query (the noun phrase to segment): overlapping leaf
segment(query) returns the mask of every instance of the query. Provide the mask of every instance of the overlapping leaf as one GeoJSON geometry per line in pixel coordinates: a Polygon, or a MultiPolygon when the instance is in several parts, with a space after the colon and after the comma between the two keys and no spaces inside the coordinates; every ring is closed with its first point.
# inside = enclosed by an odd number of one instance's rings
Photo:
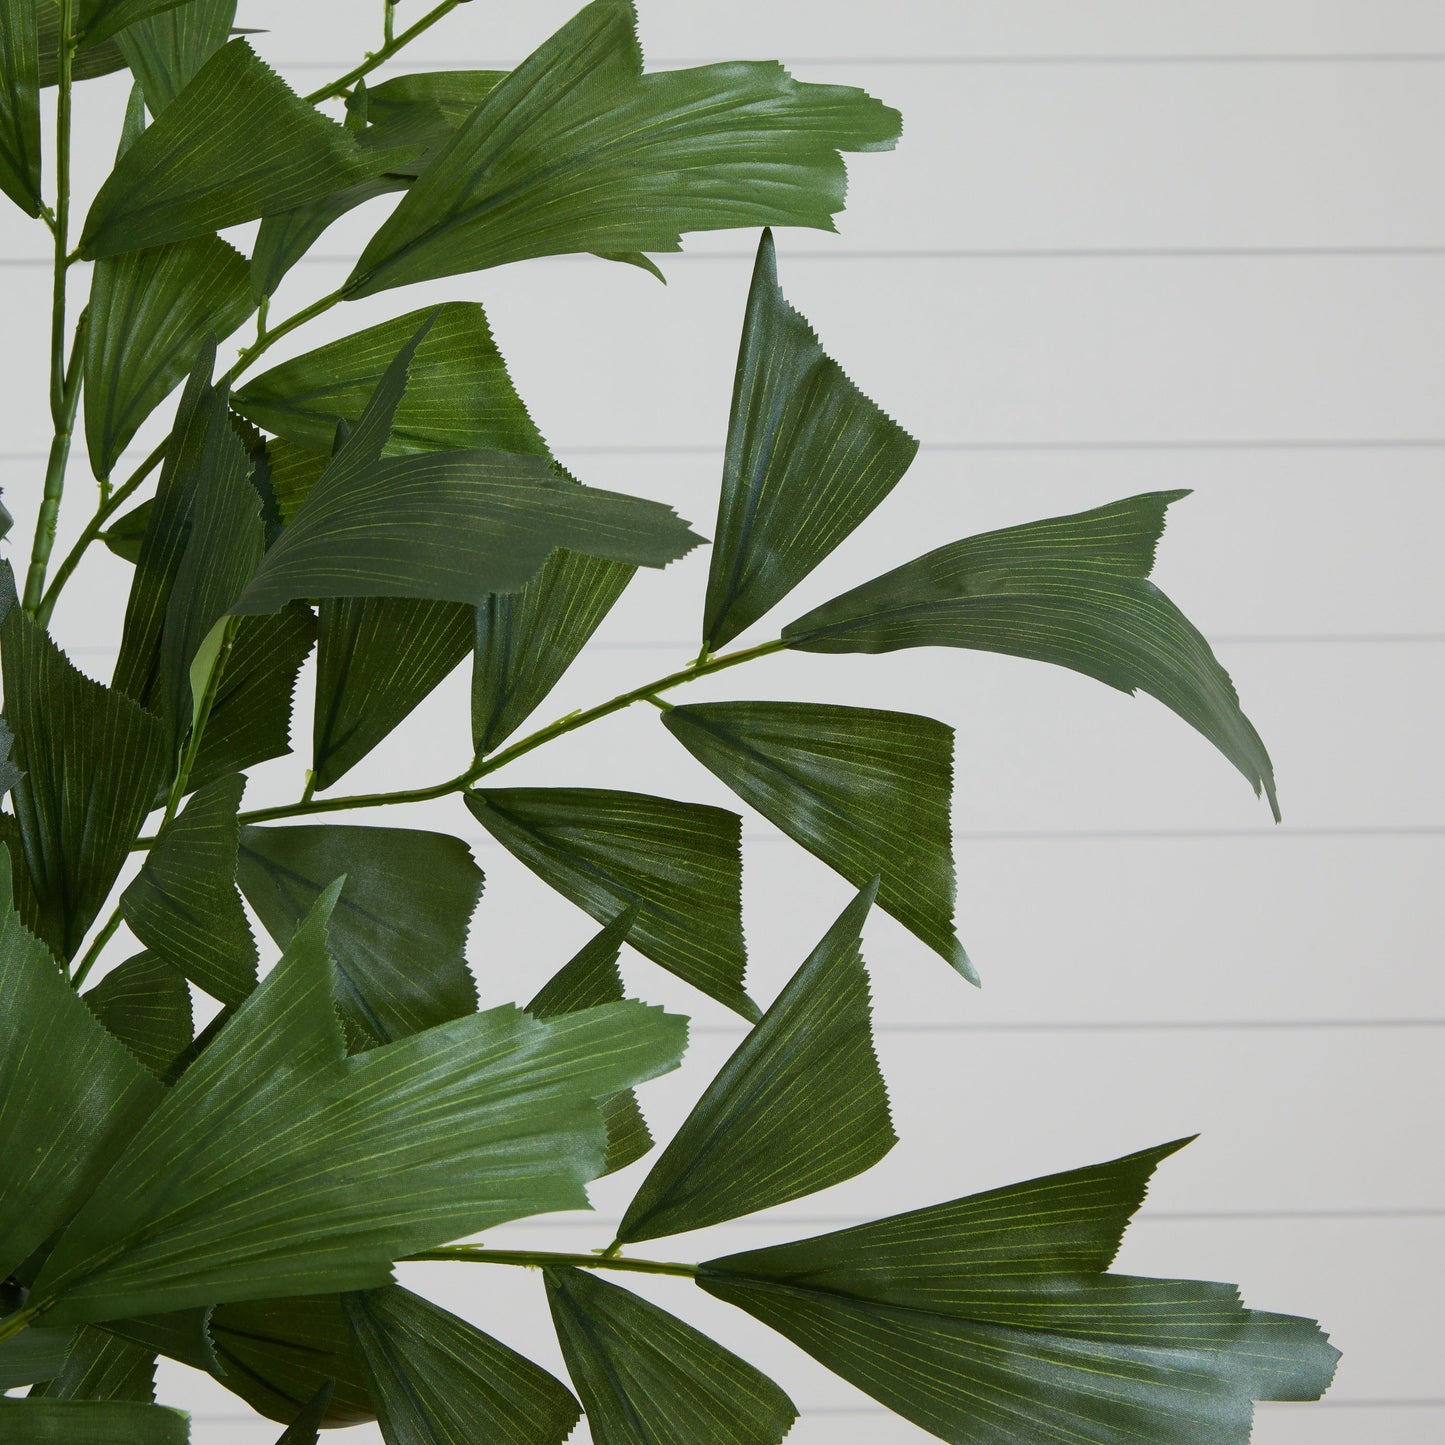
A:
{"type": "Polygon", "coordinates": [[[41,203],[40,78],[39,42],[35,0],[0,0],[0,187],[28,216],[39,216],[41,203]]]}
{"type": "Polygon", "coordinates": [[[674,707],[662,716],[667,729],[700,761],[779,828],[858,887],[879,876],[878,903],[968,978],[978,980],[953,928],[955,885],[951,840],[952,730],[942,723],[918,715],[818,704],[739,701],[674,707]]]}
{"type": "Polygon", "coordinates": [[[62,1400],[40,1399],[0,1400],[0,1445],[75,1445],[82,1441],[87,1445],[187,1445],[191,1438],[187,1416],[183,1412],[156,1405],[119,1401],[62,1400]]]}
{"type": "Polygon", "coordinates": [[[29,1328],[0,1344],[0,1391],[7,1391],[20,1386],[53,1380],[64,1370],[75,1335],[72,1331],[29,1328]]]}
{"type": "Polygon", "coordinates": [[[1243,1445],[1249,1438],[1253,1399],[1314,1399],[1329,1385],[1336,1355],[1312,1321],[1247,1310],[1232,1286],[1189,1281],[1141,1279],[1105,1274],[1127,1220],[1137,1208],[1152,1169],[1177,1143],[1106,1164],[1040,1179],[804,1241],[715,1260],[700,1267],[698,1284],[765,1322],[886,1406],[955,1445],[983,1445],[1006,1439],[1076,1442],[1085,1445],[1243,1445]]]}
{"type": "Polygon", "coordinates": [[[322,1384],[279,1438],[276,1445],[318,1445],[320,1429],[326,1421],[334,1391],[334,1381],[328,1380],[322,1384]]]}
{"type": "Polygon", "coordinates": [[[713,651],[738,635],[782,599],[871,514],[906,472],[919,443],[860,392],[822,348],[808,321],[790,306],[778,285],[775,248],[769,231],[760,243],[747,310],[734,388],[717,528],[710,568],[703,631],[705,645],[713,651]]]}
{"type": "Polygon", "coordinates": [[[181,973],[164,960],[144,952],[117,966],[83,996],[85,1003],[110,1033],[119,1039],[152,1074],[164,1078],[192,1040],[193,1024],[190,992],[181,973]]]}
{"type": "Polygon", "coordinates": [[[594,0],[486,95],[366,247],[346,286],[348,296],[370,295],[390,287],[548,254],[591,251],[609,255],[678,250],[682,232],[781,223],[832,229],[832,215],[843,206],[846,177],[839,151],[889,148],[899,133],[899,115],[855,88],[801,84],[775,63],[734,63],[643,76],[632,0],[594,0]]]}
{"type": "Polygon", "coordinates": [[[548,1300],[568,1371],[582,1399],[593,1441],[604,1445],[779,1445],[798,1415],[787,1394],[755,1368],[681,1320],[624,1289],[572,1268],[546,1270],[548,1300]]]}
{"type": "Polygon", "coordinates": [[[367,94],[369,119],[376,124],[402,124],[419,108],[436,106],[454,129],[465,121],[507,75],[505,71],[447,71],[443,70],[393,76],[369,88],[367,94]]]}
{"type": "Polygon", "coordinates": [[[608,922],[635,903],[639,910],[627,940],[647,957],[753,1021],[760,1015],[742,987],[747,958],[741,923],[740,818],[726,810],[639,794],[590,789],[494,789],[467,793],[466,806],[493,837],[544,880],[600,922],[608,922]]]}
{"type": "Polygon", "coordinates": [[[191,0],[80,0],[76,7],[78,23],[77,29],[82,38],[82,49],[95,45],[114,36],[132,24],[191,2],[191,0]]]}
{"type": "Polygon", "coordinates": [[[30,1392],[30,1398],[85,1400],[125,1400],[143,1403],[154,1403],[155,1356],[148,1349],[94,1327],[82,1326],[74,1332],[73,1342],[61,1369],[43,1385],[30,1392]]]}
{"type": "Polygon", "coordinates": [[[1202,636],[1148,578],[1168,506],[1186,492],[1144,494],[1086,512],[984,534],[942,547],[821,605],[783,630],[790,647],[813,652],[885,652],[913,646],[953,646],[1005,653],[1065,665],[1131,694],[1141,690],[1158,699],[1207,737],[1269,801],[1278,819],[1272,766],[1261,739],[1241,711],[1233,685],[1202,636]]]}
{"type": "Polygon", "coordinates": [[[718,1073],[653,1168],[629,1206],[616,1235],[624,1243],[679,1234],[766,1209],[834,1185],[873,1166],[895,1145],[886,1092],[873,1049],[867,981],[860,951],[862,925],[877,893],[872,883],[845,910],[761,1020],[718,1073]]]}
{"type": "Polygon", "coordinates": [[[374,1287],[387,1281],[391,1260],[509,1219],[585,1204],[584,1184],[602,1167],[606,1133],[594,1100],[675,1066],[683,1043],[682,1021],[640,1005],[620,1004],[544,1023],[510,1007],[461,1019],[348,1059],[332,1001],[336,982],[325,949],[325,924],[340,890],[334,884],[299,930],[280,962],[179,1080],[65,1231],[31,1290],[43,1324],[77,1323],[232,1300],[374,1287]]]}
{"type": "MultiPolygon", "coordinates": [[[[33,7],[38,25],[40,60],[40,82],[42,87],[52,87],[58,84],[58,47],[60,23],[60,0],[34,0],[33,7]]],[[[72,64],[72,80],[79,81],[96,78],[124,68],[126,63],[114,38],[84,46],[75,53],[72,64]]]]}
{"type": "Polygon", "coordinates": [[[120,49],[143,91],[148,109],[155,116],[165,110],[211,55],[227,42],[236,13],[237,0],[184,0],[180,5],[126,27],[116,38],[120,49]]]}
{"type": "Polygon", "coordinates": [[[464,842],[442,834],[389,828],[324,825],[285,827],[247,827],[242,831],[239,879],[246,896],[273,939],[284,948],[327,887],[344,874],[347,881],[330,920],[329,943],[338,983],[337,999],[349,1023],[369,1042],[390,1042],[477,1011],[477,990],[464,956],[469,924],[482,890],[483,877],[464,842]]]}
{"type": "Polygon", "coordinates": [[[582,1412],[569,1390],[545,1371],[469,1323],[396,1286],[345,1296],[346,1315],[368,1378],[387,1445],[467,1445],[476,1440],[506,1441],[508,1445],[563,1445],[582,1412]]]}
{"type": "Polygon", "coordinates": [[[223,1003],[236,1005],[251,992],[257,978],[257,951],[236,887],[238,839],[237,813],[245,785],[244,777],[232,773],[200,788],[152,846],[139,873],[121,896],[121,909],[133,933],[157,957],[223,1003]]]}

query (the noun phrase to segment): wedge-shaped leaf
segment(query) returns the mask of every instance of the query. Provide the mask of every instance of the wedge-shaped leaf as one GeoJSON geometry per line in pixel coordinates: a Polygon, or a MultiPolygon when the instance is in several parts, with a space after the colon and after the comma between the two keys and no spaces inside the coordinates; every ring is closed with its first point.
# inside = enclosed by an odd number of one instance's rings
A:
{"type": "Polygon", "coordinates": [[[283,1422],[291,1422],[328,1380],[335,1382],[325,1415],[325,1424],[334,1427],[364,1423],[376,1415],[345,1317],[340,1294],[261,1301],[233,1302],[219,1306],[210,1314],[209,1329],[216,1355],[215,1379],[265,1416],[283,1422]]]}
{"type": "MultiPolygon", "coordinates": [[[[13,762],[26,775],[12,786],[18,846],[29,886],[17,890],[28,925],[61,958],[74,956],[125,861],[130,847],[167,773],[167,752],[162,725],[127,698],[82,676],[28,614],[15,605],[0,625],[0,656],[8,725],[14,733],[13,762]]],[[[13,580],[5,563],[0,588],[13,597],[13,580]]]]}
{"type": "Polygon", "coordinates": [[[370,295],[386,288],[537,256],[570,252],[626,253],[679,250],[682,232],[783,223],[833,230],[832,215],[843,207],[846,175],[839,151],[891,148],[900,130],[898,114],[854,88],[800,84],[777,64],[725,64],[644,76],[631,0],[594,0],[487,95],[369,243],[346,286],[349,296],[370,295]]]}
{"type": "Polygon", "coordinates": [[[8,1275],[74,1213],[161,1097],[163,1088],[95,1018],[75,994],[43,945],[23,927],[12,902],[9,855],[0,849],[0,995],[6,1003],[0,1010],[0,1135],[6,1142],[6,1170],[0,1221],[0,1279],[8,1275]]]}
{"type": "Polygon", "coordinates": [[[505,1441],[509,1445],[564,1445],[582,1411],[568,1390],[544,1370],[470,1324],[405,1290],[395,1286],[345,1296],[346,1315],[368,1377],[387,1445],[460,1445],[473,1440],[505,1441]]]}
{"type": "Polygon", "coordinates": [[[376,170],[384,163],[362,151],[348,132],[299,98],[253,52],[245,40],[237,38],[210,57],[187,86],[125,154],[101,188],[88,214],[79,246],[87,260],[192,238],[318,199],[376,170]]]}
{"type": "Polygon", "coordinates": [[[716,1260],[702,1266],[697,1280],[704,1289],[758,1317],[883,1404],[954,1445],[1017,1440],[1095,1445],[1242,1445],[1249,1439],[1253,1399],[1314,1399],[1328,1386],[1337,1356],[1312,1321],[1246,1310],[1232,1286],[1189,1281],[1140,1279],[1104,1273],[1158,1161],[1181,1146],[1178,1142],[1095,1167],[1055,1175],[808,1240],[716,1260]]]}
{"type": "Polygon", "coordinates": [[[173,1313],[125,1317],[107,1321],[94,1327],[141,1347],[149,1356],[164,1355],[200,1370],[216,1373],[220,1367],[208,1328],[208,1321],[214,1310],[206,1306],[173,1313]]]}
{"type": "Polygon", "coordinates": [[[0,1391],[54,1379],[63,1371],[75,1336],[73,1331],[29,1328],[0,1344],[0,1391]]]}
{"type": "Polygon", "coordinates": [[[134,565],[138,562],[143,538],[153,507],[152,499],[148,499],[115,520],[99,537],[111,552],[134,565]]]}
{"type": "Polygon", "coordinates": [[[711,560],[703,628],[704,643],[711,651],[723,646],[771,609],[866,519],[902,477],[917,453],[918,443],[854,386],[837,363],[825,354],[808,322],[787,302],[778,283],[775,248],[769,231],[761,239],[747,309],[734,389],[715,542],[711,560]]]}
{"type": "Polygon", "coordinates": [[[879,876],[878,903],[973,982],[977,977],[952,928],[955,887],[951,837],[952,731],[942,723],[917,715],[817,704],[760,702],[728,702],[674,707],[663,715],[666,727],[693,755],[780,829],[858,887],[879,876]]]}
{"type": "Polygon", "coordinates": [[[818,607],[783,630],[790,647],[813,652],[885,652],[913,646],[954,646],[1009,654],[1067,666],[1131,694],[1141,690],[1165,704],[1209,739],[1269,801],[1278,820],[1272,765],[1260,737],[1240,709],[1235,689],[1204,638],[1149,579],[1168,506],[1187,492],[1144,494],[1086,512],[984,534],[939,548],[818,607]]]}
{"type": "Polygon", "coordinates": [[[741,923],[740,818],[726,810],[645,795],[590,789],[514,789],[467,793],[466,805],[486,830],[533,872],[603,924],[635,904],[639,910],[627,940],[646,956],[752,1021],[760,1015],[742,987],[747,958],[741,923]]]}
{"type": "Polygon", "coordinates": [[[0,0],[0,187],[28,216],[39,216],[41,207],[40,66],[36,0],[0,0]]]}
{"type": "Polygon", "coordinates": [[[80,0],[76,6],[78,30],[82,37],[82,49],[103,42],[136,22],[188,3],[188,0],[80,0]]]}
{"type": "Polygon", "coordinates": [[[626,1290],[573,1268],[546,1270],[548,1299],[566,1365],[583,1403],[594,1442],[603,1445],[779,1445],[798,1415],[786,1393],[752,1366],[684,1322],[626,1290]]]}
{"type": "Polygon", "coordinates": [[[242,831],[239,878],[246,897],[277,944],[285,948],[324,891],[343,874],[347,881],[330,920],[329,943],[338,982],[337,998],[348,1021],[370,1041],[386,1043],[477,1011],[477,991],[464,957],[469,924],[482,890],[483,876],[464,842],[442,834],[389,828],[323,825],[288,827],[247,827],[242,831]]]}
{"type": "Polygon", "coordinates": [[[766,1209],[851,1178],[876,1164],[895,1144],[886,1092],[873,1049],[867,980],[860,953],[861,929],[877,890],[871,883],[840,916],[762,1019],[724,1065],[653,1168],[627,1210],[616,1237],[625,1243],[683,1233],[766,1209]]]}
{"type": "Polygon", "coordinates": [[[232,247],[212,235],[129,253],[96,263],[92,277],[85,359],[85,429],[91,464],[96,476],[107,476],[142,423],[186,376],[208,334],[222,341],[238,328],[253,309],[246,262],[232,247]]]}
{"type": "Polygon", "coordinates": [[[146,1068],[163,1079],[192,1040],[193,1024],[190,992],[180,971],[151,953],[141,953],[115,968],[83,996],[85,1003],[110,1033],[117,1037],[146,1068]]]}
{"type": "Polygon", "coordinates": [[[76,1323],[225,1301],[372,1287],[387,1282],[391,1260],[514,1218],[555,1209],[585,1207],[585,1182],[601,1170],[607,1141],[596,1099],[675,1066],[684,1041],[683,1021],[640,1005],[620,1004],[544,1023],[510,1007],[468,1017],[348,1059],[332,1000],[337,982],[325,950],[325,924],[340,890],[333,884],[298,931],[282,959],[176,1084],[64,1233],[31,1290],[43,1324],[76,1323]]]}
{"type": "MultiPolygon", "coordinates": [[[[121,896],[121,909],[133,933],[153,954],[225,1004],[237,1004],[251,992],[257,977],[257,950],[236,887],[238,836],[237,813],[246,782],[243,776],[231,774],[199,788],[176,818],[162,830],[136,877],[121,896]]],[[[181,1047],[191,1040],[188,1030],[181,1047]]]]}
{"type": "Polygon", "coordinates": [[[465,121],[506,76],[507,71],[467,71],[432,71],[394,76],[369,88],[367,94],[369,120],[375,124],[401,124],[420,107],[436,106],[454,129],[465,121]]]}
{"type": "MultiPolygon", "coordinates": [[[[636,920],[636,904],[618,916],[580,950],[527,1005],[527,1012],[544,1019],[620,1001],[626,996],[617,962],[622,945],[636,920]]],[[[652,1148],[653,1140],[633,1091],[627,1090],[599,1101],[607,1127],[608,1143],[605,1173],[612,1173],[641,1158],[652,1148]]]]}
{"type": "Polygon", "coordinates": [[[20,1400],[0,1400],[0,1445],[124,1445],[186,1445],[191,1440],[188,1417],[180,1411],[156,1405],[119,1401],[59,1400],[40,1398],[20,1400]]]}
{"type": "Polygon", "coordinates": [[[279,1438],[276,1445],[318,1445],[320,1430],[326,1421],[335,1386],[334,1381],[328,1380],[322,1384],[279,1438]]]}
{"type": "Polygon", "coordinates": [[[184,0],[178,5],[130,25],[116,37],[122,53],[144,93],[146,104],[152,115],[159,116],[200,69],[206,60],[228,41],[235,16],[238,0],[184,0]]]}
{"type": "Polygon", "coordinates": [[[78,1400],[125,1400],[143,1403],[154,1403],[155,1358],[153,1353],[141,1346],[92,1326],[82,1326],[74,1332],[73,1341],[60,1370],[42,1386],[30,1393],[30,1398],[78,1400]]]}

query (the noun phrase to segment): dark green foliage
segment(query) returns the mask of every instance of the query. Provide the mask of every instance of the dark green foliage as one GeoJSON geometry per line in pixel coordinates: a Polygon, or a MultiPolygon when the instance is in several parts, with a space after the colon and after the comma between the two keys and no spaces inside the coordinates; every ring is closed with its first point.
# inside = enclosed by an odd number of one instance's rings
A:
{"type": "Polygon", "coordinates": [[[0,187],[27,215],[39,216],[41,203],[40,80],[39,42],[35,0],[0,0],[0,187]]]}
{"type": "Polygon", "coordinates": [[[31,1329],[0,1345],[0,1392],[25,1385],[53,1380],[64,1370],[76,1333],[65,1330],[31,1329]]]}
{"type": "Polygon", "coordinates": [[[61,1370],[44,1384],[31,1391],[29,1398],[88,1400],[122,1400],[154,1404],[155,1356],[146,1348],[91,1326],[82,1326],[77,1329],[61,1370]]]}
{"type": "Polygon", "coordinates": [[[116,36],[119,47],[144,94],[147,107],[156,117],[165,110],[211,55],[228,41],[237,8],[237,0],[182,0],[178,5],[130,25],[116,36]]]}
{"type": "Polygon", "coordinates": [[[95,987],[82,996],[86,1004],[112,1035],[121,1040],[152,1073],[164,1079],[180,1055],[191,1044],[193,1025],[191,996],[181,971],[151,953],[143,953],[118,965],[95,987]]]}
{"type": "Polygon", "coordinates": [[[20,1400],[0,1400],[0,1445],[104,1445],[186,1445],[190,1440],[188,1417],[178,1411],[154,1405],[120,1401],[58,1400],[40,1398],[20,1400]]]}
{"type": "Polygon", "coordinates": [[[318,1389],[277,1441],[277,1445],[319,1445],[319,1432],[326,1420],[333,1395],[335,1382],[327,1379],[318,1389]]]}

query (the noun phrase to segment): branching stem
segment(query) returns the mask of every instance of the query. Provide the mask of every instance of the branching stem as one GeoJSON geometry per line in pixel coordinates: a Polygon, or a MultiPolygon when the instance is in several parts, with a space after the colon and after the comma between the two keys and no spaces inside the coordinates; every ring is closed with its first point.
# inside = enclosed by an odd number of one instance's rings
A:
{"type": "Polygon", "coordinates": [[[562,1266],[695,1278],[699,1267],[690,1264],[639,1259],[594,1254],[493,1250],[482,1246],[459,1245],[425,1251],[409,1257],[413,1261],[461,1261],[538,1268],[562,1266]]]}
{"type": "Polygon", "coordinates": [[[95,936],[85,954],[70,977],[71,986],[78,990],[87,977],[122,922],[122,914],[118,905],[104,925],[95,936]]]}
{"type": "Polygon", "coordinates": [[[400,34],[391,34],[392,4],[387,4],[388,35],[380,49],[368,55],[365,61],[334,81],[307,95],[304,100],[314,105],[346,93],[353,84],[387,61],[406,45],[437,23],[460,4],[463,0],[445,0],[400,34]]]}

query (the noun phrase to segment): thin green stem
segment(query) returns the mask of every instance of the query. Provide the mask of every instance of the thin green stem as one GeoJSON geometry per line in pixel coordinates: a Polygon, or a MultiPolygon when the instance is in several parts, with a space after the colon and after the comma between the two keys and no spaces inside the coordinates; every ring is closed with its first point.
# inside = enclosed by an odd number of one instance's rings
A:
{"type": "Polygon", "coordinates": [[[461,1261],[538,1268],[561,1266],[695,1278],[698,1272],[697,1265],[591,1254],[493,1250],[478,1246],[458,1245],[426,1251],[408,1257],[410,1261],[461,1261]]]}
{"type": "Polygon", "coordinates": [[[117,907],[95,937],[70,978],[71,986],[78,990],[88,975],[122,922],[122,911],[117,907]]]}
{"type": "Polygon", "coordinates": [[[217,388],[223,391],[236,380],[238,376],[280,339],[339,304],[344,299],[343,290],[339,289],[318,299],[270,329],[259,330],[257,339],[240,353],[236,361],[217,383],[217,388]]]}
{"type": "Polygon", "coordinates": [[[383,38],[384,46],[393,45],[395,38],[395,0],[384,0],[384,31],[383,38]]]}
{"type": "Polygon", "coordinates": [[[236,636],[240,618],[227,616],[224,623],[221,641],[196,708],[194,719],[176,775],[169,793],[160,831],[164,830],[174,818],[185,795],[191,774],[200,752],[206,726],[218,696],[220,685],[236,636]]]}
{"type": "MultiPolygon", "coordinates": [[[[411,41],[432,27],[460,4],[463,0],[445,0],[400,34],[390,34],[379,50],[369,54],[362,63],[337,79],[306,96],[307,103],[315,104],[342,95],[356,82],[384,63],[411,41]]],[[[388,4],[388,21],[391,8],[388,4]]]]}
{"type": "Polygon", "coordinates": [[[24,1308],[0,1320],[0,1344],[18,1335],[27,1327],[38,1312],[32,1308],[24,1308]]]}

